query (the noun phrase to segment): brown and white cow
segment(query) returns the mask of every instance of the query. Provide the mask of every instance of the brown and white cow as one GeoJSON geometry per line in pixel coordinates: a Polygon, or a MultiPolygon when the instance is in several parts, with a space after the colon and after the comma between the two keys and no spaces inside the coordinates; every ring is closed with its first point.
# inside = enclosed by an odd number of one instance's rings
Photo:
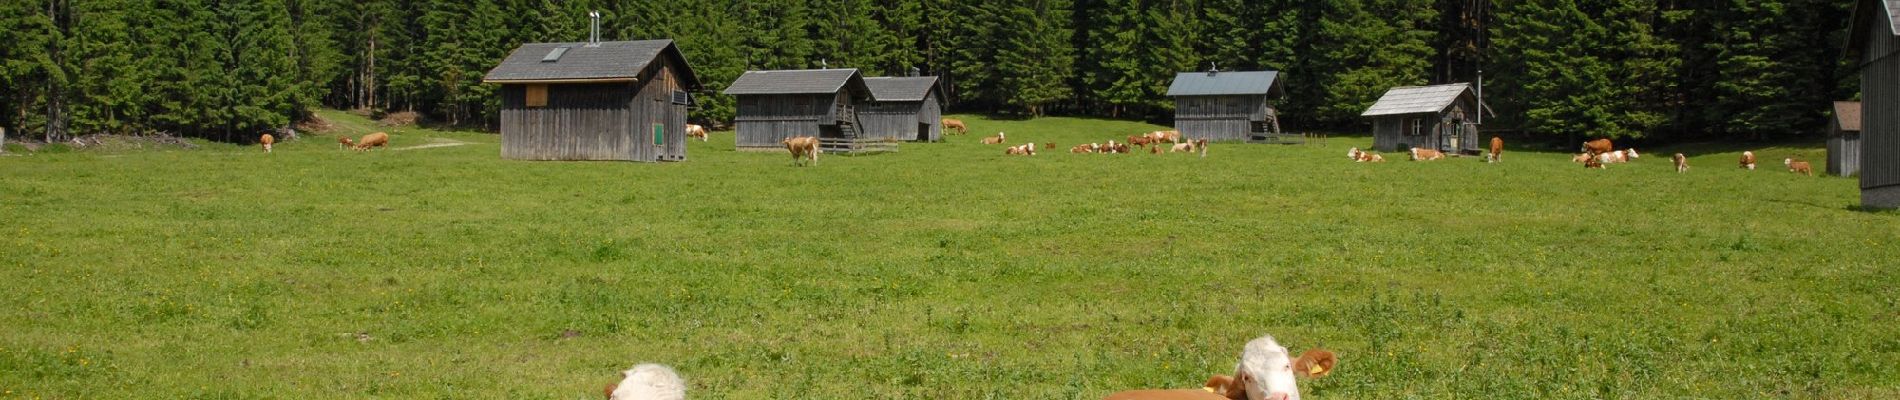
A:
{"type": "Polygon", "coordinates": [[[1444,158],[1444,154],[1440,151],[1432,149],[1412,148],[1411,151],[1411,161],[1426,161],[1439,160],[1444,158]]]}
{"type": "Polygon", "coordinates": [[[944,118],[940,121],[943,126],[942,129],[947,132],[954,130],[955,133],[960,135],[967,134],[967,127],[963,121],[955,119],[944,118]]]}
{"type": "Polygon", "coordinates": [[[1789,168],[1790,172],[1802,174],[1809,176],[1813,176],[1812,168],[1809,162],[1789,158],[1784,160],[1784,164],[1789,168]]]}
{"type": "Polygon", "coordinates": [[[1487,161],[1494,163],[1501,162],[1501,154],[1503,150],[1504,143],[1501,137],[1494,136],[1490,142],[1490,150],[1487,161]]]}
{"type": "Polygon", "coordinates": [[[682,378],[670,368],[657,364],[641,364],[621,373],[622,381],[606,387],[604,393],[607,400],[685,400],[687,386],[682,378]]]}
{"type": "Polygon", "coordinates": [[[1740,167],[1750,170],[1756,170],[1756,158],[1752,151],[1744,151],[1740,158],[1740,167]]]}
{"type": "Polygon", "coordinates": [[[1132,135],[1126,137],[1128,143],[1139,147],[1143,147],[1153,142],[1152,138],[1146,135],[1140,135],[1138,136],[1132,135]]]}
{"type": "Polygon", "coordinates": [[[343,149],[354,148],[354,141],[350,138],[346,136],[339,136],[338,139],[339,148],[343,149]]]}
{"type": "Polygon", "coordinates": [[[704,142],[709,140],[709,135],[707,131],[703,126],[695,124],[688,124],[685,126],[687,137],[690,138],[699,138],[704,142]]]}
{"type": "Polygon", "coordinates": [[[801,164],[801,158],[809,159],[811,165],[815,166],[817,162],[819,150],[819,140],[815,137],[801,136],[784,139],[781,143],[788,149],[796,166],[801,164]]]}
{"type": "Polygon", "coordinates": [[[1295,400],[1301,399],[1297,380],[1319,378],[1329,375],[1337,366],[1337,356],[1328,350],[1310,349],[1294,359],[1288,350],[1280,345],[1269,335],[1247,343],[1232,376],[1218,375],[1207,380],[1200,389],[1149,390],[1124,391],[1108,395],[1104,400],[1295,400]]]}
{"type": "Polygon", "coordinates": [[[1600,154],[1609,152],[1614,150],[1613,144],[1610,139],[1605,138],[1584,142],[1582,147],[1581,152],[1592,154],[1600,154]]]}
{"type": "Polygon", "coordinates": [[[1009,147],[1005,151],[1005,155],[1018,155],[1031,156],[1035,155],[1035,150],[1036,144],[1032,142],[1022,145],[1009,147]]]}
{"type": "Polygon", "coordinates": [[[1003,144],[1006,140],[1006,134],[1003,132],[999,132],[996,136],[986,137],[981,139],[982,144],[1003,144]]]}
{"type": "Polygon", "coordinates": [[[1180,132],[1175,130],[1169,130],[1167,131],[1156,131],[1148,133],[1147,135],[1152,143],[1180,143],[1180,132]]]}
{"type": "Polygon", "coordinates": [[[1573,156],[1572,161],[1578,163],[1584,163],[1596,157],[1588,153],[1581,153],[1573,156]]]}
{"type": "Polygon", "coordinates": [[[1081,144],[1071,147],[1071,153],[1079,154],[1094,153],[1100,146],[1099,144],[1091,143],[1081,144]]]}
{"type": "Polygon", "coordinates": [[[1681,153],[1675,153],[1673,157],[1673,161],[1677,171],[1680,173],[1684,173],[1688,170],[1689,166],[1685,155],[1681,153]]]}

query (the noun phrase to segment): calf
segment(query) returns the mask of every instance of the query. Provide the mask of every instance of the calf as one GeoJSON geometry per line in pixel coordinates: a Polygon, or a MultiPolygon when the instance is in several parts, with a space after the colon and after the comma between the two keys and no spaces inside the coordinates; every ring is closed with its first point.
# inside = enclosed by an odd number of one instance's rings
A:
{"type": "Polygon", "coordinates": [[[1426,161],[1439,160],[1444,158],[1444,154],[1440,151],[1431,149],[1413,148],[1411,150],[1411,161],[1426,161]]]}
{"type": "Polygon", "coordinates": [[[1740,167],[1750,170],[1756,170],[1756,158],[1752,151],[1744,151],[1740,158],[1740,167]]]}
{"type": "Polygon", "coordinates": [[[1673,157],[1674,164],[1676,169],[1679,173],[1684,173],[1689,168],[1687,160],[1684,154],[1680,153],[1676,153],[1673,157]]]}
{"type": "Polygon", "coordinates": [[[960,135],[967,134],[967,128],[964,122],[956,119],[944,118],[940,121],[943,126],[943,130],[947,132],[953,130],[960,135]]]}
{"type": "Polygon", "coordinates": [[[1586,142],[1583,143],[1581,152],[1592,154],[1599,154],[1609,152],[1613,150],[1613,146],[1612,141],[1606,138],[1604,139],[1598,139],[1586,142]]]}
{"type": "Polygon", "coordinates": [[[1100,148],[1100,144],[1091,143],[1086,144],[1080,144],[1071,148],[1071,153],[1079,154],[1090,153],[1094,153],[1100,148]]]}
{"type": "Polygon", "coordinates": [[[390,139],[388,134],[383,132],[377,132],[366,135],[355,142],[353,149],[360,151],[369,151],[376,147],[386,147],[390,139]]]}
{"type": "Polygon", "coordinates": [[[1789,168],[1790,172],[1804,174],[1808,176],[1813,176],[1813,172],[1810,163],[1789,158],[1784,160],[1784,164],[1789,168]]]}
{"type": "Polygon", "coordinates": [[[338,139],[339,148],[342,149],[350,148],[354,147],[354,141],[350,138],[346,136],[339,136],[338,139]]]}
{"type": "Polygon", "coordinates": [[[1000,144],[1005,142],[1006,136],[1004,132],[1000,132],[995,136],[982,138],[981,141],[984,144],[1000,144]]]}
{"type": "Polygon", "coordinates": [[[1132,136],[1127,136],[1128,143],[1140,147],[1150,144],[1153,140],[1150,136],[1144,135],[1138,136],[1134,136],[1130,135],[1132,136]]]}
{"type": "Polygon", "coordinates": [[[272,148],[275,141],[274,136],[270,134],[264,134],[260,136],[259,142],[264,150],[268,153],[272,152],[272,148]]]}
{"type": "Polygon", "coordinates": [[[1487,161],[1492,163],[1501,162],[1501,155],[1504,143],[1501,137],[1494,136],[1490,142],[1490,151],[1487,161]]]}
{"type": "Polygon", "coordinates": [[[655,364],[641,364],[621,373],[623,378],[620,382],[608,385],[604,392],[608,400],[685,400],[686,384],[676,372],[666,366],[655,364]]]}
{"type": "Polygon", "coordinates": [[[1348,158],[1352,160],[1357,161],[1361,160],[1361,155],[1362,151],[1355,147],[1349,149],[1348,154],[1348,158]]]}
{"type": "Polygon", "coordinates": [[[707,131],[703,126],[694,124],[688,124],[685,126],[687,137],[690,138],[699,138],[704,142],[709,140],[709,136],[707,131]]]}
{"type": "Polygon", "coordinates": [[[781,143],[787,148],[791,155],[795,165],[801,165],[801,158],[809,159],[810,165],[816,166],[817,162],[819,150],[819,143],[817,138],[806,136],[786,138],[781,143]]]}

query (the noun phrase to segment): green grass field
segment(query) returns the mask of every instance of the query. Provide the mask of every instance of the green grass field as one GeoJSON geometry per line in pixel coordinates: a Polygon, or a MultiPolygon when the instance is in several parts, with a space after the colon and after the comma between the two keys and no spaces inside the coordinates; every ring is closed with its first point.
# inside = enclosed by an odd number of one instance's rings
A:
{"type": "MultiPolygon", "coordinates": [[[[504,162],[493,134],[397,130],[393,148],[464,141],[468,145],[360,153],[341,151],[327,134],[282,144],[269,156],[250,146],[207,144],[199,150],[80,151],[0,159],[0,398],[437,398],[590,399],[634,362],[661,362],[681,370],[697,399],[1093,399],[1122,388],[1195,387],[1210,374],[1230,372],[1242,343],[1269,332],[1295,350],[1323,344],[1343,358],[1334,376],[1302,383],[1307,399],[1514,398],[1900,398],[1900,214],[1859,212],[1854,179],[1795,176],[1780,168],[1781,157],[1826,158],[1814,147],[1760,149],[1761,171],[1738,170],[1733,152],[1696,153],[1689,174],[1675,174],[1662,148],[1629,165],[1587,171],[1557,153],[1510,152],[1495,166],[1469,157],[1430,163],[1352,164],[1345,149],[1370,145],[1367,138],[1334,138],[1326,146],[1215,145],[1207,158],[1176,154],[1006,156],[976,139],[1003,129],[1011,139],[1072,145],[1156,129],[1138,123],[1060,118],[1007,122],[968,117],[973,133],[880,155],[821,158],[819,167],[795,168],[786,154],[734,152],[729,132],[690,145],[689,163],[504,162]]],[[[349,135],[374,129],[360,118],[324,113],[349,135]]]]}

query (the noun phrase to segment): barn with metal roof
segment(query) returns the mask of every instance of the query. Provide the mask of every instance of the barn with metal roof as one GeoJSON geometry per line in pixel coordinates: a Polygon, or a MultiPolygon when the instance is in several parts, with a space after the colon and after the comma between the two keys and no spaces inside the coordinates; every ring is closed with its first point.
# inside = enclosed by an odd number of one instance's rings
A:
{"type": "Polygon", "coordinates": [[[1373,122],[1374,150],[1385,152],[1403,151],[1412,148],[1434,149],[1450,153],[1476,154],[1482,150],[1478,139],[1477,100],[1469,84],[1459,83],[1433,86],[1409,86],[1392,88],[1362,114],[1373,122]]]}
{"type": "Polygon", "coordinates": [[[501,85],[500,125],[502,158],[524,160],[581,160],[682,161],[686,159],[685,130],[691,91],[699,90],[700,82],[672,40],[629,41],[573,43],[534,43],[521,45],[484,77],[484,82],[501,85]]]}
{"type": "Polygon", "coordinates": [[[748,71],[735,80],[723,93],[737,97],[738,106],[735,118],[736,132],[736,147],[742,150],[770,150],[782,148],[781,141],[787,138],[804,136],[817,137],[829,152],[849,152],[863,150],[875,140],[862,133],[857,109],[859,105],[869,103],[873,98],[865,80],[856,69],[748,71]]]}
{"type": "Polygon", "coordinates": [[[1885,209],[1900,208],[1900,56],[1900,14],[1900,0],[1861,0],[1856,2],[1848,30],[1848,41],[1844,54],[1859,70],[1861,95],[1859,169],[1862,206],[1871,209],[1885,209]]]}
{"type": "Polygon", "coordinates": [[[1210,71],[1178,73],[1166,93],[1175,103],[1175,129],[1188,139],[1204,139],[1212,141],[1239,141],[1244,140],[1260,142],[1287,141],[1287,137],[1281,135],[1277,111],[1270,102],[1284,96],[1284,90],[1277,71],[1210,71]]]}
{"type": "Polygon", "coordinates": [[[860,111],[859,115],[866,136],[899,141],[941,141],[941,119],[942,113],[939,92],[936,87],[939,77],[932,76],[914,77],[880,77],[864,78],[875,101],[860,111]]]}

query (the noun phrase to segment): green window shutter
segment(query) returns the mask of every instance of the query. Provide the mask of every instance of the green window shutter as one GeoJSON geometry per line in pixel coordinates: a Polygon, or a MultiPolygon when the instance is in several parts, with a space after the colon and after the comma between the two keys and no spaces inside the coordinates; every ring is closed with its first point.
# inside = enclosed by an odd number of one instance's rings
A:
{"type": "Polygon", "coordinates": [[[664,133],[665,131],[665,124],[653,124],[653,144],[657,146],[665,146],[665,141],[664,133]]]}

